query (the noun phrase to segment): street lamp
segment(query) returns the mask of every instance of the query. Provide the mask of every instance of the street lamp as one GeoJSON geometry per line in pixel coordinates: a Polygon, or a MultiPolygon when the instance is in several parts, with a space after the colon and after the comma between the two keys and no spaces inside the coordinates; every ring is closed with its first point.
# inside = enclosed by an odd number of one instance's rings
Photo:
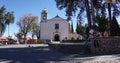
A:
{"type": "Polygon", "coordinates": [[[106,2],[108,5],[108,11],[109,17],[109,21],[110,29],[109,27],[110,31],[110,36],[111,34],[111,23],[112,25],[111,20],[111,3],[113,3],[117,1],[115,0],[106,0],[106,2]]]}

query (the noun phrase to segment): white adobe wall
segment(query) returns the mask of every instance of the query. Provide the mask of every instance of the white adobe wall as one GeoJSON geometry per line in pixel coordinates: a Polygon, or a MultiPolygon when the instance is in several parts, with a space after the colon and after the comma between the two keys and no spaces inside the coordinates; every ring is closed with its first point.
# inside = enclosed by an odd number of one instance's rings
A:
{"type": "Polygon", "coordinates": [[[54,36],[55,34],[59,34],[60,36],[60,40],[66,39],[64,38],[67,37],[68,39],[68,32],[69,34],[68,26],[68,22],[67,21],[63,21],[56,19],[53,20],[51,21],[52,20],[48,21],[46,22],[48,23],[41,23],[40,26],[41,29],[39,30],[41,31],[40,34],[40,38],[43,39],[47,39],[52,40],[50,39],[54,40],[54,36]],[[55,27],[55,23],[59,23],[59,32],[56,33],[55,27]]]}

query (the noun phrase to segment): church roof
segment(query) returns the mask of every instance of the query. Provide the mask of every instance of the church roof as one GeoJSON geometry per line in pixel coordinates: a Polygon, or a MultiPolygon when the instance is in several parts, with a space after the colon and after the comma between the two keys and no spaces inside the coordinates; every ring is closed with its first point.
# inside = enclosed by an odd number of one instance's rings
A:
{"type": "Polygon", "coordinates": [[[67,20],[60,17],[61,16],[56,15],[54,18],[47,20],[50,21],[67,21],[67,20]]]}

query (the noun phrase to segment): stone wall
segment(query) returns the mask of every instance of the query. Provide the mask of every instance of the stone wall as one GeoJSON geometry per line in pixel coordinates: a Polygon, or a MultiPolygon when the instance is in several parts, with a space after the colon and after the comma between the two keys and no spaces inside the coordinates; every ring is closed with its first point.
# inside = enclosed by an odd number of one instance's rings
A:
{"type": "Polygon", "coordinates": [[[118,37],[106,37],[98,38],[90,41],[92,42],[90,49],[91,49],[91,53],[94,54],[107,54],[120,53],[120,36],[118,37]]]}

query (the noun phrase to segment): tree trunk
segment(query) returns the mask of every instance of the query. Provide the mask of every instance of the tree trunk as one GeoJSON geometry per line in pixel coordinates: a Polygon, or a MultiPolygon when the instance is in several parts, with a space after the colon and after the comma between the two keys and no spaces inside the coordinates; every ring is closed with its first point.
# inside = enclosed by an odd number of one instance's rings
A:
{"type": "Polygon", "coordinates": [[[87,15],[88,25],[88,30],[92,29],[91,28],[91,19],[90,10],[89,1],[87,0],[85,0],[86,11],[87,15]]]}
{"type": "Polygon", "coordinates": [[[111,25],[112,24],[111,21],[111,5],[112,4],[108,3],[108,7],[109,19],[109,26],[110,28],[109,29],[110,31],[109,32],[111,37],[112,32],[111,25]]]}
{"type": "Polygon", "coordinates": [[[40,29],[38,33],[37,31],[37,35],[36,35],[38,40],[39,38],[40,40],[40,29]]]}
{"type": "Polygon", "coordinates": [[[9,35],[9,23],[8,25],[8,37],[9,35]]]}
{"type": "Polygon", "coordinates": [[[32,40],[34,38],[34,34],[32,34],[32,40]]]}
{"type": "Polygon", "coordinates": [[[94,17],[95,19],[94,10],[93,0],[91,0],[91,4],[92,16],[91,21],[92,19],[92,24],[94,27],[95,23],[94,17]]]}
{"type": "Polygon", "coordinates": [[[26,32],[24,35],[24,43],[26,43],[26,40],[25,42],[26,38],[26,32]]]}

